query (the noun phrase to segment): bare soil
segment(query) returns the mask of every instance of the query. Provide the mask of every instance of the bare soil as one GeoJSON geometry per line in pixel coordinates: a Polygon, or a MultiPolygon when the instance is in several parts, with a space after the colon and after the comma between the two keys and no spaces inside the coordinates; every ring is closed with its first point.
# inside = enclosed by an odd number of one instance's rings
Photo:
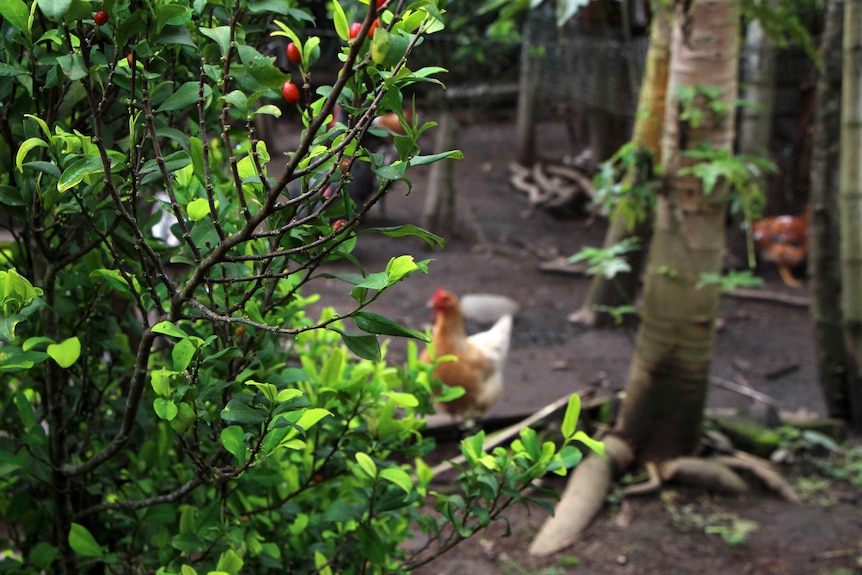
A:
{"type": "MultiPolygon", "coordinates": [[[[420,259],[433,259],[429,275],[415,274],[375,303],[373,310],[411,327],[423,329],[432,319],[425,302],[440,285],[458,294],[487,293],[507,295],[520,303],[505,378],[506,389],[500,401],[485,415],[489,418],[531,413],[565,395],[594,385],[597,395],[609,395],[624,388],[634,347],[633,327],[591,329],[571,323],[567,316],[580,307],[590,280],[581,275],[540,271],[541,262],[573,254],[585,245],[601,246],[606,222],[582,217],[561,218],[530,207],[525,196],[509,186],[507,168],[515,153],[515,124],[509,115],[466,122],[461,127],[457,146],[466,156],[455,167],[457,228],[446,236],[446,249],[431,250],[420,240],[361,235],[355,254],[368,272],[381,271],[391,256],[409,253],[420,259]]],[[[470,540],[421,570],[419,574],[661,574],[745,574],[830,575],[862,573],[862,521],[859,492],[847,483],[831,481],[800,505],[789,504],[758,488],[743,496],[722,496],[686,488],[667,487],[661,495],[613,500],[580,541],[555,556],[537,560],[526,551],[546,515],[542,510],[517,508],[508,513],[511,536],[503,539],[506,525],[494,525],[481,540],[470,540]],[[731,527],[755,527],[741,542],[726,542],[731,527]]],[[[716,377],[746,384],[776,400],[783,413],[801,416],[825,413],[817,382],[811,318],[806,308],[727,296],[722,304],[712,372],[716,377]]],[[[383,210],[376,206],[366,226],[419,224],[426,192],[427,167],[412,172],[413,190],[400,185],[391,191],[383,210]]],[[[539,124],[536,138],[544,156],[558,158],[571,150],[561,121],[539,124]]],[[[324,304],[347,310],[351,302],[344,283],[323,278],[314,285],[324,304]]],[[[708,399],[709,408],[745,408],[754,404],[750,398],[714,385],[708,399]]],[[[784,287],[774,269],[762,269],[768,290],[804,297],[806,290],[784,287]]],[[[392,341],[386,358],[396,363],[404,357],[404,341],[392,341]]],[[[813,484],[796,467],[784,471],[802,485],[813,484]]],[[[292,127],[285,126],[279,139],[289,145],[292,127]]],[[[552,479],[549,485],[561,492],[565,480],[552,479]]],[[[430,153],[431,141],[423,142],[423,153],[430,153]]]]}

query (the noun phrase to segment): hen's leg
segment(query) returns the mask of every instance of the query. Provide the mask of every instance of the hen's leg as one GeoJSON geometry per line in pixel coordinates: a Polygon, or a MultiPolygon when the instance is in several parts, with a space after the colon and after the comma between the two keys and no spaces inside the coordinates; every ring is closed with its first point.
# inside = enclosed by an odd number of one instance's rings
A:
{"type": "Polygon", "coordinates": [[[787,265],[778,265],[778,269],[781,276],[785,284],[791,287],[798,288],[803,284],[800,281],[793,277],[792,273],[787,265]]]}

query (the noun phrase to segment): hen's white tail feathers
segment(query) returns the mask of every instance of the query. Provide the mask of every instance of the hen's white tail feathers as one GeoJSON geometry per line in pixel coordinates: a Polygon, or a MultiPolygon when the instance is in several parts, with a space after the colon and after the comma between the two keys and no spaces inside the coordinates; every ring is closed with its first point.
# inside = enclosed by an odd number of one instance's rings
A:
{"type": "Polygon", "coordinates": [[[504,360],[508,352],[511,338],[513,319],[512,315],[504,315],[488,330],[474,334],[468,337],[468,341],[475,346],[480,349],[490,358],[497,362],[504,360]]]}

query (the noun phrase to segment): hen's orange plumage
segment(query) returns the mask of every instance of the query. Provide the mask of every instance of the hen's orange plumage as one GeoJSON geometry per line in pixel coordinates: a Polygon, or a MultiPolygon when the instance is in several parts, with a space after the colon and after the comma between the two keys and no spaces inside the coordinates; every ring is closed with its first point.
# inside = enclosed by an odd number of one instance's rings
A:
{"type": "Polygon", "coordinates": [[[810,211],[810,204],[804,213],[798,216],[783,215],[762,219],[754,222],[752,227],[754,242],[762,258],[775,263],[785,284],[794,287],[798,287],[802,284],[792,275],[790,270],[801,263],[807,257],[808,239],[808,230],[810,211]]]}
{"type": "MultiPolygon", "coordinates": [[[[503,386],[503,366],[508,352],[513,319],[511,315],[503,315],[489,330],[467,336],[458,299],[454,294],[440,288],[427,304],[435,310],[435,320],[432,336],[434,357],[450,355],[457,357],[457,361],[445,361],[437,364],[432,376],[438,378],[449,387],[464,387],[465,394],[450,402],[440,403],[439,408],[455,417],[460,417],[468,421],[482,415],[500,396],[503,386]]],[[[433,360],[427,348],[419,358],[426,363],[433,360]]]]}

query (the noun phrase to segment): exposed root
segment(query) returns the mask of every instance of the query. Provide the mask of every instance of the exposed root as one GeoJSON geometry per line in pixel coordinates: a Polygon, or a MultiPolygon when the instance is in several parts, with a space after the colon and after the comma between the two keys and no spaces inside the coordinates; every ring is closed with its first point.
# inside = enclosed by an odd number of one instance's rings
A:
{"type": "MultiPolygon", "coordinates": [[[[631,465],[634,459],[634,453],[629,445],[616,436],[611,435],[604,439],[607,458],[602,458],[591,452],[575,469],[556,507],[555,515],[544,523],[529,549],[530,555],[545,556],[557,552],[574,543],[601,510],[612,483],[614,471],[624,469],[631,465]]],[[[738,456],[724,456],[712,458],[682,457],[659,463],[647,463],[648,481],[624,489],[625,495],[641,495],[659,491],[663,485],[670,482],[681,483],[705,488],[712,491],[726,493],[746,493],[750,487],[735,470],[743,470],[752,474],[787,501],[798,503],[800,499],[793,489],[767,462],[746,454],[738,456]]]]}
{"type": "Polygon", "coordinates": [[[725,493],[744,493],[750,488],[741,477],[729,467],[714,459],[706,459],[694,457],[682,457],[664,462],[659,466],[662,479],[666,482],[672,481],[706,488],[708,490],[725,493]]]}
{"type": "Polygon", "coordinates": [[[546,556],[558,551],[574,543],[603,507],[605,498],[610,490],[615,470],[624,469],[631,465],[634,458],[634,453],[630,445],[616,436],[610,435],[604,438],[605,457],[600,456],[591,451],[575,469],[556,507],[555,515],[545,522],[530,546],[529,553],[535,556],[546,556]]]}
{"type": "Polygon", "coordinates": [[[590,178],[574,168],[560,165],[546,164],[537,161],[530,169],[513,162],[509,166],[511,185],[516,189],[526,194],[532,208],[541,207],[552,209],[560,209],[593,199],[594,192],[590,178]]]}
{"type": "Polygon", "coordinates": [[[771,465],[767,462],[759,458],[743,453],[733,457],[728,456],[715,459],[730,468],[743,470],[748,472],[756,477],[768,488],[774,491],[786,500],[795,503],[800,503],[800,498],[791,485],[780,474],[773,470],[771,465]]]}
{"type": "Polygon", "coordinates": [[[649,476],[647,481],[631,485],[627,487],[623,490],[624,494],[628,496],[637,495],[644,495],[654,493],[660,490],[663,484],[663,480],[659,470],[658,465],[652,462],[649,462],[644,465],[649,476]]]}

